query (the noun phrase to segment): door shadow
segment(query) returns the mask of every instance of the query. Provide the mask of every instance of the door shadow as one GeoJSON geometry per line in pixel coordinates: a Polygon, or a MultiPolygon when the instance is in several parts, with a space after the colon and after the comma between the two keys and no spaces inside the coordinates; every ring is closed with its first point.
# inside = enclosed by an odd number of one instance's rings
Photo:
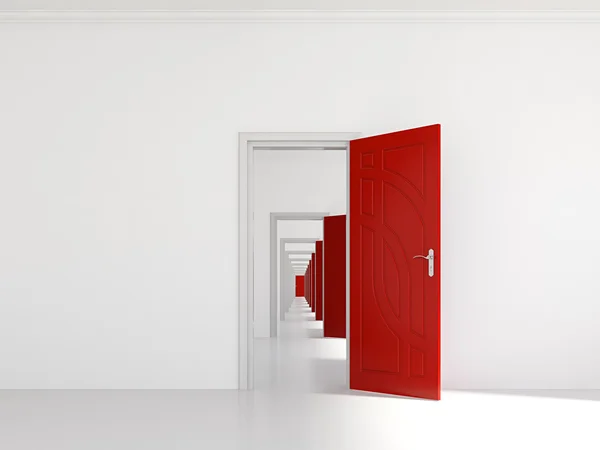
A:
{"type": "Polygon", "coordinates": [[[310,362],[312,370],[312,391],[316,393],[357,397],[387,398],[397,400],[426,401],[431,401],[425,399],[378,393],[354,390],[349,389],[346,384],[346,359],[312,358],[310,362]]]}
{"type": "Polygon", "coordinates": [[[558,389],[538,389],[529,390],[512,389],[508,390],[444,390],[447,392],[455,392],[481,394],[512,396],[537,397],[545,398],[578,400],[593,401],[600,401],[600,390],[580,390],[558,389]]]}
{"type": "MultiPolygon", "coordinates": [[[[312,391],[316,393],[361,397],[372,397],[398,399],[431,401],[430,400],[408,397],[354,390],[350,390],[346,384],[346,359],[314,358],[310,358],[311,371],[312,391]]],[[[590,401],[600,401],[600,390],[591,390],[543,389],[537,390],[443,390],[443,392],[454,392],[480,394],[545,398],[590,401]]]]}
{"type": "Polygon", "coordinates": [[[306,330],[305,331],[306,337],[310,339],[320,339],[324,338],[322,329],[308,329],[306,330]]]}

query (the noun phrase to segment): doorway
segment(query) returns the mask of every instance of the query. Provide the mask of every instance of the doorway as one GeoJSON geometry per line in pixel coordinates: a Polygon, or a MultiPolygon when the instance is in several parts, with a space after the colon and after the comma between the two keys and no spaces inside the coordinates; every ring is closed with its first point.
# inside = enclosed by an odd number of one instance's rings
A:
{"type": "Polygon", "coordinates": [[[254,166],[255,152],[261,150],[283,151],[298,150],[315,151],[338,150],[347,151],[349,141],[359,136],[359,133],[240,133],[239,138],[239,279],[239,375],[239,390],[250,390],[254,388],[254,277],[254,239],[255,231],[254,222],[255,200],[255,177],[254,166]]]}
{"type": "Polygon", "coordinates": [[[281,254],[278,250],[281,240],[278,234],[279,221],[322,221],[324,217],[328,216],[329,212],[270,212],[270,237],[269,241],[270,245],[270,337],[278,337],[278,325],[282,314],[281,305],[281,270],[279,270],[282,264],[277,264],[281,254]]]}
{"type": "MultiPolygon", "coordinates": [[[[346,301],[346,357],[350,389],[432,399],[439,399],[441,382],[440,362],[441,182],[441,128],[438,124],[354,140],[358,133],[240,134],[240,389],[252,389],[254,294],[253,290],[254,256],[254,159],[256,150],[344,150],[346,154],[346,301]]],[[[321,288],[322,272],[322,256],[312,255],[311,276],[321,288]]],[[[322,311],[321,296],[317,293],[317,321],[322,311]]]]}

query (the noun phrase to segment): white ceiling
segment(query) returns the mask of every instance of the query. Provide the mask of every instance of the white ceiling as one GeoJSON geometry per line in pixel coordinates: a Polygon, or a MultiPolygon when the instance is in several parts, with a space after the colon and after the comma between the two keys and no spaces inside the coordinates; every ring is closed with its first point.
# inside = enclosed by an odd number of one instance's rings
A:
{"type": "Polygon", "coordinates": [[[394,11],[533,11],[568,10],[573,11],[600,10],[599,0],[0,0],[0,11],[31,10],[116,10],[126,11],[147,10],[209,10],[232,11],[247,10],[305,10],[328,11],[348,11],[352,10],[373,11],[389,10],[394,11]]]}
{"type": "Polygon", "coordinates": [[[309,251],[314,252],[315,250],[315,244],[307,243],[289,243],[285,244],[285,250],[293,252],[294,251],[309,251]]]}

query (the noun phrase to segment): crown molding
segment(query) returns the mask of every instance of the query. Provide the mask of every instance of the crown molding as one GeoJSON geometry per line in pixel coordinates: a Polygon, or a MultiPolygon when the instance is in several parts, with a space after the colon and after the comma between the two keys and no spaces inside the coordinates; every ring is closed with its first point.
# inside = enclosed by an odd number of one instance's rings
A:
{"type": "Polygon", "coordinates": [[[349,11],[283,10],[242,10],[234,11],[204,10],[181,10],[177,11],[155,10],[16,10],[12,11],[0,11],[0,23],[600,23],[600,10],[580,11],[415,11],[349,11]]]}

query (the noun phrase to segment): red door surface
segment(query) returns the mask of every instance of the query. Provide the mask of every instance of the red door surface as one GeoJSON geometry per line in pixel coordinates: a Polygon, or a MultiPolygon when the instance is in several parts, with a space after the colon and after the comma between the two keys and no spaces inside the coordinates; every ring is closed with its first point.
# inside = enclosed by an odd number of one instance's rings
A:
{"type": "Polygon", "coordinates": [[[295,285],[296,289],[295,296],[298,297],[302,297],[304,294],[304,276],[300,275],[296,275],[296,283],[295,285]]]}
{"type": "Polygon", "coordinates": [[[323,286],[324,315],[323,315],[324,337],[346,338],[346,215],[324,217],[323,272],[324,281],[323,286]]]}
{"type": "Polygon", "coordinates": [[[323,320],[323,268],[322,264],[323,258],[323,241],[320,240],[316,242],[315,265],[315,281],[316,279],[315,296],[316,320],[323,320]]]}
{"type": "Polygon", "coordinates": [[[305,270],[304,279],[304,297],[307,302],[308,302],[308,291],[307,287],[308,279],[308,269],[305,270]]]}
{"type": "Polygon", "coordinates": [[[311,291],[312,293],[312,284],[311,273],[312,273],[310,265],[310,260],[309,262],[307,272],[308,283],[307,284],[307,299],[309,306],[312,304],[311,291]]]}
{"type": "Polygon", "coordinates": [[[440,125],[425,127],[350,141],[350,388],[360,390],[432,399],[440,399],[440,125]]]}
{"type": "Polygon", "coordinates": [[[308,273],[308,268],[307,266],[306,271],[304,274],[304,299],[305,297],[307,304],[308,302],[308,296],[310,292],[310,290],[308,287],[309,278],[308,273]]]}
{"type": "Polygon", "coordinates": [[[311,311],[314,312],[316,311],[316,269],[315,271],[316,265],[316,254],[312,252],[311,259],[311,296],[312,300],[311,305],[311,311]]]}

